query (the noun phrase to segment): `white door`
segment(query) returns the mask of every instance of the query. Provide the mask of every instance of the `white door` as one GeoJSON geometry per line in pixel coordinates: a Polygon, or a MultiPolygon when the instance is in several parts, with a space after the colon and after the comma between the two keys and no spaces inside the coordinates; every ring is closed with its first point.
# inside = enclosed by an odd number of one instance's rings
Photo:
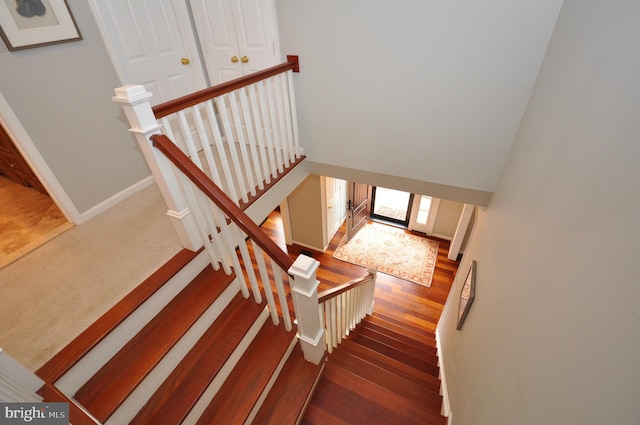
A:
{"type": "Polygon", "coordinates": [[[219,84],[278,64],[278,58],[279,54],[275,36],[276,32],[275,7],[273,0],[190,0],[195,24],[203,53],[208,74],[212,84],[219,84]]]}
{"type": "Polygon", "coordinates": [[[435,219],[440,201],[439,199],[424,195],[415,195],[409,222],[409,229],[415,231],[424,233],[428,235],[432,235],[435,219]]]}
{"type": "Polygon", "coordinates": [[[329,243],[346,218],[347,190],[347,183],[345,180],[337,179],[329,177],[325,177],[326,184],[325,189],[327,212],[326,220],[327,224],[327,243],[329,243]]]}
{"type": "Polygon", "coordinates": [[[93,0],[94,9],[121,78],[124,84],[141,84],[154,94],[153,105],[188,94],[206,87],[206,79],[197,49],[197,45],[190,24],[189,12],[185,0],[93,0]]]}

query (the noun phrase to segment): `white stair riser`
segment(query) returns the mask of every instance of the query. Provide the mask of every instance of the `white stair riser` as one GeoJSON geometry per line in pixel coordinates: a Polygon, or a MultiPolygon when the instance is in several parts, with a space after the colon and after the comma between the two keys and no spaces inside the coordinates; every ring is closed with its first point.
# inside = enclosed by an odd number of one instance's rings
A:
{"type": "Polygon", "coordinates": [[[177,273],[164,285],[157,291],[98,344],[63,376],[55,383],[56,387],[66,394],[74,394],[130,340],[209,264],[207,253],[203,251],[187,265],[177,273]]]}

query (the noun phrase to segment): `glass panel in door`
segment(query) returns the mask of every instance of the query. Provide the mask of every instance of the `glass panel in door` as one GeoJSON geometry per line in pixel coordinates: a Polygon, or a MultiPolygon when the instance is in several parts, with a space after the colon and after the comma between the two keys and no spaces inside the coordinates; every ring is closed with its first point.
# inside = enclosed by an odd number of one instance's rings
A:
{"type": "Polygon", "coordinates": [[[388,221],[405,226],[409,224],[409,219],[413,198],[413,194],[406,192],[380,187],[374,187],[372,195],[372,204],[373,206],[371,216],[377,219],[388,221]]]}

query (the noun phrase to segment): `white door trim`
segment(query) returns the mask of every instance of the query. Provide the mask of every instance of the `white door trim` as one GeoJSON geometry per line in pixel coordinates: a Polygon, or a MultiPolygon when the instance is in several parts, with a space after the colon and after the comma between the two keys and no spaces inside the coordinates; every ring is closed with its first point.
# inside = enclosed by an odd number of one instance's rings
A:
{"type": "Polygon", "coordinates": [[[45,188],[54,202],[69,221],[77,225],[84,223],[84,219],[64,190],[22,125],[1,92],[0,93],[0,121],[5,128],[23,157],[45,188]]]}

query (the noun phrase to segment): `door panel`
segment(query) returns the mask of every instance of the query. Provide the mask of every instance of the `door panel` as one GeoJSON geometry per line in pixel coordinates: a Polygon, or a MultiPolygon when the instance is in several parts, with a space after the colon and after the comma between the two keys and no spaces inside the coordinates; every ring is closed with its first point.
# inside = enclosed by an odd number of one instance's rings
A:
{"type": "Polygon", "coordinates": [[[219,84],[239,77],[243,75],[234,21],[231,3],[227,0],[217,0],[213,1],[201,0],[190,0],[195,24],[203,52],[208,73],[212,84],[219,84]],[[238,58],[236,62],[231,61],[233,57],[238,58]]]}
{"type": "Polygon", "coordinates": [[[154,94],[153,104],[161,103],[206,87],[205,77],[197,51],[195,40],[191,32],[182,29],[181,23],[189,20],[185,2],[178,0],[95,0],[97,16],[101,22],[105,33],[105,38],[115,58],[124,84],[141,84],[154,94]],[[189,64],[183,64],[183,58],[189,59],[189,64]]]}
{"type": "Polygon", "coordinates": [[[246,56],[248,62],[242,64],[244,75],[264,69],[277,64],[277,59],[275,49],[274,31],[271,27],[272,20],[270,3],[264,0],[233,0],[236,33],[241,56],[241,58],[246,56]]]}
{"type": "Polygon", "coordinates": [[[204,54],[208,74],[213,84],[219,84],[277,64],[278,60],[275,44],[275,23],[272,0],[190,0],[197,32],[204,54]],[[242,62],[246,57],[246,63],[242,62]]]}
{"type": "Polygon", "coordinates": [[[368,221],[370,217],[370,206],[371,186],[365,184],[353,182],[348,182],[348,189],[347,221],[346,232],[347,241],[352,239],[355,235],[368,221]]]}

